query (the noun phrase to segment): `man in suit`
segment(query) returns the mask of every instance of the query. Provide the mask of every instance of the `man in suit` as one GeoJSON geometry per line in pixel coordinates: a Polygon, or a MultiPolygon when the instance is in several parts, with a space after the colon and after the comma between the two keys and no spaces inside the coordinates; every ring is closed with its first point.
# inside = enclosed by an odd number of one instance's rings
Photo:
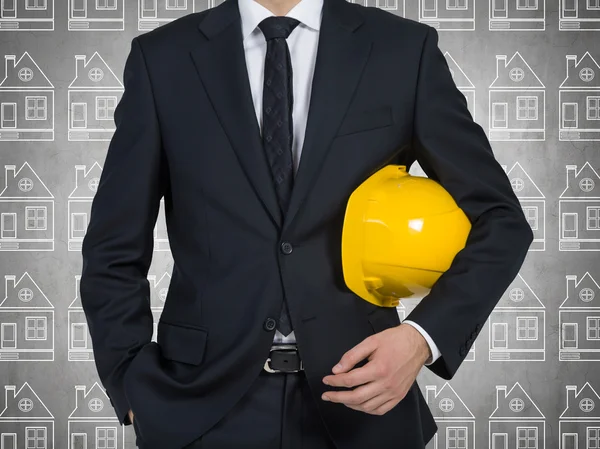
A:
{"type": "Polygon", "coordinates": [[[483,129],[471,119],[465,98],[455,86],[434,28],[378,9],[338,0],[228,0],[211,9],[184,17],[133,39],[124,72],[125,91],[114,113],[117,128],[109,146],[84,242],[80,291],[91,334],[98,373],[121,424],[133,424],[140,448],[299,448],[423,448],[438,429],[415,379],[423,365],[444,379],[452,379],[502,293],[517,274],[533,236],[504,171],[495,159],[483,129]],[[344,285],[341,262],[341,232],[346,203],[351,193],[371,174],[390,163],[410,166],[414,162],[449,191],[473,224],[466,246],[431,290],[401,324],[396,309],[378,307],[361,299],[344,285]],[[157,341],[152,341],[153,320],[150,308],[148,274],[153,248],[153,229],[163,197],[173,265],[171,282],[158,326],[157,341]]]}

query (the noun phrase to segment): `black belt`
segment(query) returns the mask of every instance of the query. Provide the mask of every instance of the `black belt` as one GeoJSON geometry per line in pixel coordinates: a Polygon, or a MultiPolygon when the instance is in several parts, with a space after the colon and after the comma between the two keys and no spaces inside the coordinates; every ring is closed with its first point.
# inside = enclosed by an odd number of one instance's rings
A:
{"type": "Polygon", "coordinates": [[[304,369],[302,360],[301,360],[296,344],[273,344],[268,357],[265,362],[264,366],[264,370],[270,373],[292,373],[300,371],[304,369]]]}

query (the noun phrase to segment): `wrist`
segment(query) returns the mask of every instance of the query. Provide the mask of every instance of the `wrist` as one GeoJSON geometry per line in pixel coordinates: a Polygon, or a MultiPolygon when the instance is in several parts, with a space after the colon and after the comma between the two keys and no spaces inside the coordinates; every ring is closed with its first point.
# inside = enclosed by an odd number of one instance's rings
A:
{"type": "Polygon", "coordinates": [[[417,353],[421,356],[423,363],[427,362],[432,357],[432,353],[429,344],[423,335],[415,327],[408,324],[401,324],[400,326],[404,325],[412,329],[412,331],[414,338],[415,345],[417,349],[417,353]]]}

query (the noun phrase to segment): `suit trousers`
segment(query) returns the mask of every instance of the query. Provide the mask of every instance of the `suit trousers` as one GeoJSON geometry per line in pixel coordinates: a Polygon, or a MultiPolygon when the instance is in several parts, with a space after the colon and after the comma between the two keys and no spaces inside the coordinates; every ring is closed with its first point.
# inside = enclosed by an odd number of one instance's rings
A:
{"type": "Polygon", "coordinates": [[[304,371],[293,373],[269,373],[263,370],[249,390],[235,406],[218,422],[200,437],[182,449],[336,449],[325,428],[315,402],[318,398],[314,398],[310,390],[304,371]]]}

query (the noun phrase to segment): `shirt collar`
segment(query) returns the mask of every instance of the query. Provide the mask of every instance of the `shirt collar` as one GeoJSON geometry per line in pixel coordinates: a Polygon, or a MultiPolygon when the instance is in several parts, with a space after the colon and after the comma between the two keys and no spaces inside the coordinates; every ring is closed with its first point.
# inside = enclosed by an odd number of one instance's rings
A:
{"type": "MultiPolygon", "coordinates": [[[[275,15],[268,9],[254,0],[238,0],[239,9],[242,23],[242,34],[244,40],[255,30],[261,21],[268,17],[275,15]]],[[[300,2],[285,15],[288,17],[292,17],[298,20],[303,24],[317,31],[320,29],[322,8],[324,0],[300,0],[300,2]]]]}

